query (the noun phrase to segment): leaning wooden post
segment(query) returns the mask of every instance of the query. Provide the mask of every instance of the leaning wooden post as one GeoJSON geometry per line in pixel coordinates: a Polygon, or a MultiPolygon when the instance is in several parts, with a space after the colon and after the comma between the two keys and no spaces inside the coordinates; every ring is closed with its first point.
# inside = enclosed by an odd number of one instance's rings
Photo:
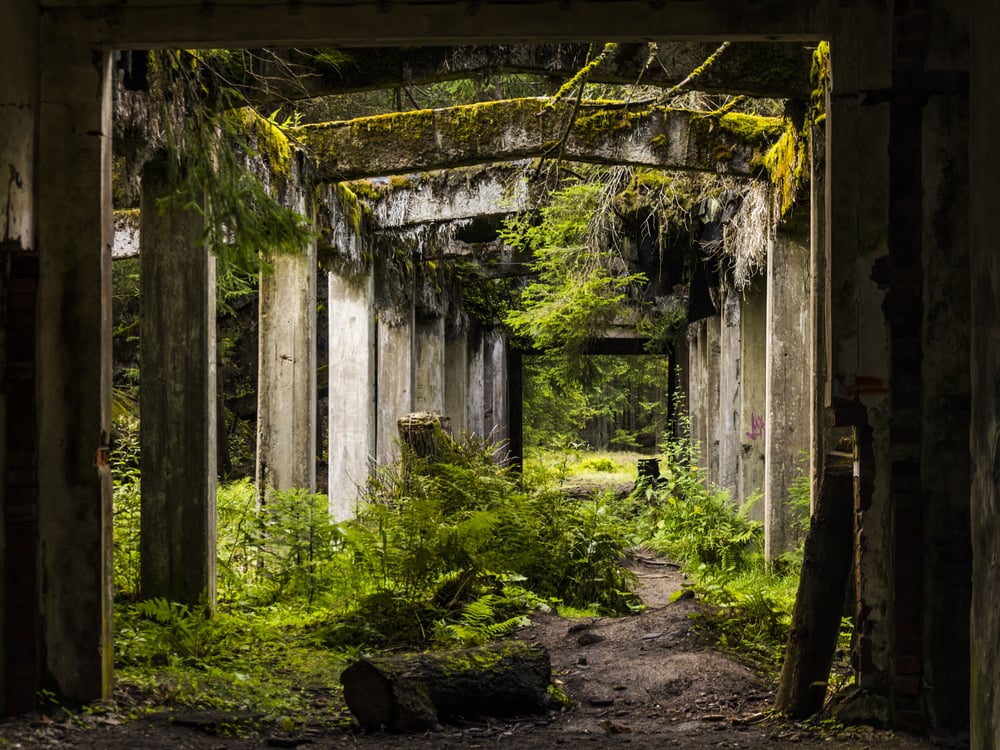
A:
{"type": "Polygon", "coordinates": [[[829,674],[837,642],[851,565],[853,526],[855,453],[850,451],[850,439],[842,439],[837,452],[827,453],[820,494],[806,539],[800,580],[775,707],[777,711],[795,719],[811,716],[822,708],[826,694],[829,674]]]}

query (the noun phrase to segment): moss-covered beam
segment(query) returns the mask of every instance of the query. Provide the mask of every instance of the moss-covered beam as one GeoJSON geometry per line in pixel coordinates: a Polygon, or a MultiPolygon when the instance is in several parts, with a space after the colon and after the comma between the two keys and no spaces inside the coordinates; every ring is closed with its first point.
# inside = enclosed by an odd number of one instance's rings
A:
{"type": "Polygon", "coordinates": [[[782,134],[782,120],[727,113],[719,118],[703,112],[654,107],[632,108],[610,102],[584,106],[574,114],[572,105],[533,98],[492,102],[435,110],[423,110],[294,128],[292,135],[310,153],[319,181],[338,181],[561,154],[566,160],[609,165],[620,164],[679,170],[718,172],[745,176],[753,174],[765,150],[782,134]]]}
{"type": "MultiPolygon", "coordinates": [[[[282,50],[246,51],[227,75],[237,79],[252,102],[269,103],[500,74],[532,74],[567,79],[584,66],[593,52],[587,44],[500,45],[496,46],[282,50]]],[[[701,67],[719,44],[700,42],[663,42],[652,48],[645,44],[620,44],[588,77],[592,83],[637,84],[670,89],[699,71],[688,88],[714,93],[733,93],[758,97],[807,99],[811,90],[810,79],[811,52],[804,43],[772,43],[742,42],[730,44],[711,66],[701,67]]]]}

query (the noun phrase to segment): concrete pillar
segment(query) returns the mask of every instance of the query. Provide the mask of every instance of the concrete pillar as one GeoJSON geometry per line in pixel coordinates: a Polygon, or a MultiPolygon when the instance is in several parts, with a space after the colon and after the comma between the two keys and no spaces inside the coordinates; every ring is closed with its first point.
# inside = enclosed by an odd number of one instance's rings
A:
{"type": "Polygon", "coordinates": [[[316,363],[317,265],[315,244],[311,243],[301,254],[276,256],[269,260],[274,272],[260,274],[259,291],[258,402],[256,478],[258,493],[263,498],[270,489],[285,490],[295,487],[316,491],[316,363]]]}
{"type": "Polygon", "coordinates": [[[414,411],[414,382],[415,320],[411,276],[402,298],[387,289],[389,284],[399,284],[399,276],[389,277],[387,269],[377,266],[375,279],[377,307],[376,354],[377,359],[376,458],[379,465],[391,464],[399,458],[397,418],[414,411]]]}
{"type": "Polygon", "coordinates": [[[718,414],[720,442],[719,447],[719,466],[718,487],[729,491],[731,499],[738,504],[744,499],[737,494],[740,448],[741,385],[740,308],[739,293],[725,282],[720,285],[721,300],[719,378],[719,410],[718,414]]]}
{"type": "Polygon", "coordinates": [[[742,292],[740,322],[740,387],[741,391],[739,425],[739,435],[740,457],[737,494],[742,502],[755,493],[762,497],[750,510],[750,518],[764,522],[765,506],[763,499],[765,479],[765,440],[766,436],[765,409],[767,374],[766,337],[766,303],[767,297],[766,276],[762,274],[753,278],[750,286],[742,292]]]}
{"type": "Polygon", "coordinates": [[[448,333],[445,342],[445,413],[450,417],[453,434],[458,438],[469,430],[468,413],[469,375],[469,334],[465,331],[448,333]]]}
{"type": "Polygon", "coordinates": [[[971,630],[971,747],[975,750],[990,750],[1000,746],[1000,690],[996,689],[1000,666],[1000,610],[996,605],[996,592],[1000,590],[1000,422],[1000,256],[997,245],[996,219],[1000,214],[1000,192],[995,189],[996,176],[1000,173],[1000,151],[996,143],[995,123],[1000,121],[1000,81],[995,74],[1000,68],[1000,6],[992,0],[972,0],[970,102],[971,296],[972,408],[970,439],[972,465],[971,520],[973,555],[971,630]]]}
{"type": "Polygon", "coordinates": [[[524,456],[523,384],[523,353],[507,344],[506,349],[507,373],[507,427],[509,451],[511,462],[518,467],[522,467],[524,456]]]}
{"type": "MultiPolygon", "coordinates": [[[[45,686],[71,700],[92,700],[109,696],[112,665],[111,553],[112,485],[108,456],[111,420],[111,252],[114,237],[111,197],[111,82],[113,77],[110,53],[79,43],[49,15],[41,18],[41,81],[38,112],[35,181],[36,234],[39,261],[36,340],[37,456],[37,505],[39,577],[32,610],[40,612],[41,635],[36,645],[45,686]]],[[[18,686],[35,691],[40,686],[29,681],[18,686]]],[[[8,645],[20,642],[9,632],[4,635],[8,645]]],[[[30,518],[32,505],[24,506],[24,519],[30,518]]],[[[9,708],[15,696],[8,693],[9,708]]]]}
{"type": "Polygon", "coordinates": [[[889,196],[889,103],[870,98],[870,92],[890,89],[891,18],[887,8],[875,3],[840,8],[831,45],[832,86],[827,118],[827,188],[829,213],[825,222],[830,256],[831,396],[835,425],[853,428],[859,452],[859,476],[856,499],[856,566],[858,681],[861,687],[887,695],[893,658],[891,640],[892,621],[891,602],[892,583],[889,430],[889,336],[883,306],[885,295],[876,272],[888,254],[889,196]]]}
{"type": "Polygon", "coordinates": [[[813,395],[809,465],[811,481],[811,496],[810,507],[812,511],[819,495],[825,454],[836,446],[831,433],[828,411],[831,402],[830,389],[830,287],[828,246],[826,242],[826,167],[825,160],[826,144],[825,125],[810,128],[810,284],[810,300],[811,334],[809,359],[812,382],[810,388],[813,395]]]}
{"type": "Polygon", "coordinates": [[[485,331],[477,326],[469,335],[468,354],[466,426],[469,433],[483,439],[487,438],[487,433],[485,417],[486,410],[485,401],[485,361],[484,350],[486,338],[485,331]]]}
{"type": "Polygon", "coordinates": [[[443,414],[445,410],[445,324],[444,318],[432,318],[415,320],[414,337],[415,354],[414,365],[414,396],[413,409],[418,412],[425,411],[443,414]]]}
{"type": "Polygon", "coordinates": [[[141,245],[142,345],[140,400],[141,492],[141,593],[146,598],[161,597],[191,605],[207,602],[214,606],[216,579],[216,411],[215,259],[200,242],[201,215],[176,204],[158,205],[159,198],[169,195],[173,189],[164,160],[147,165],[143,174],[141,245]]]}
{"type": "Polygon", "coordinates": [[[812,407],[809,367],[809,345],[811,338],[809,314],[809,278],[808,219],[799,215],[790,215],[779,229],[768,247],[767,266],[765,440],[765,557],[770,560],[795,547],[798,540],[795,536],[789,504],[789,487],[803,467],[803,455],[810,447],[812,407]]]}
{"type": "Polygon", "coordinates": [[[28,0],[15,0],[5,8],[8,21],[0,26],[0,163],[9,164],[9,179],[0,184],[0,203],[7,207],[3,233],[0,237],[0,307],[6,314],[0,333],[0,716],[32,709],[39,684],[38,548],[37,477],[34,458],[38,449],[35,352],[39,262],[35,243],[33,202],[35,127],[39,78],[38,63],[37,4],[28,0]]]}
{"type": "Polygon", "coordinates": [[[719,364],[721,352],[720,340],[721,318],[717,315],[696,322],[689,330],[689,362],[690,366],[689,383],[689,412],[691,420],[691,437],[699,446],[701,457],[701,466],[706,470],[708,482],[718,484],[719,470],[719,432],[720,428],[719,409],[720,398],[719,394],[720,376],[719,364]]]}
{"type": "Polygon", "coordinates": [[[376,377],[375,330],[373,275],[369,273],[360,280],[349,280],[334,272],[328,274],[329,292],[329,457],[329,483],[328,492],[332,516],[338,521],[353,517],[359,493],[367,478],[376,443],[375,382],[376,377]]]}
{"type": "Polygon", "coordinates": [[[483,343],[483,371],[484,407],[483,418],[484,436],[489,440],[501,446],[500,455],[506,456],[509,449],[506,442],[509,437],[508,427],[506,346],[499,329],[491,329],[485,332],[483,343]]]}

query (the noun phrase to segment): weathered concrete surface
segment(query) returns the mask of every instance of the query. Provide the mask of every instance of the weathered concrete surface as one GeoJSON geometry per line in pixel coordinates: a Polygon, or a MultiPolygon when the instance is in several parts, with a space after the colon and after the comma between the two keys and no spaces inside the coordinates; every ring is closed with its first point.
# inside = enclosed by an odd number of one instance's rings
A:
{"type": "Polygon", "coordinates": [[[484,340],[486,333],[482,328],[476,327],[470,332],[467,347],[468,364],[467,377],[466,418],[466,428],[470,434],[485,437],[487,431],[485,425],[485,365],[484,340]]]}
{"type": "Polygon", "coordinates": [[[742,388],[740,383],[742,365],[740,355],[740,306],[739,293],[724,282],[720,285],[721,303],[719,376],[719,430],[720,434],[718,486],[728,491],[732,500],[739,505],[745,499],[737,494],[739,468],[740,422],[742,388]]]}
{"type": "Polygon", "coordinates": [[[689,351],[689,405],[691,438],[699,446],[702,466],[707,473],[708,482],[719,484],[720,412],[720,359],[721,351],[720,340],[721,318],[716,315],[697,322],[690,326],[688,335],[689,351]]]}
{"type": "Polygon", "coordinates": [[[445,407],[445,323],[443,318],[422,319],[418,318],[415,323],[414,342],[414,412],[432,412],[443,415],[445,407]]]}
{"type": "MultiPolygon", "coordinates": [[[[38,557],[40,575],[35,600],[41,619],[37,654],[46,686],[74,701],[109,696],[113,657],[111,595],[111,476],[107,458],[111,429],[111,151],[111,55],[75,41],[75,31],[43,16],[41,27],[41,81],[37,117],[36,166],[34,170],[35,228],[39,255],[36,342],[38,557]]],[[[18,689],[36,691],[43,685],[18,682],[18,689]]],[[[38,26],[28,25],[29,36],[38,26]]]]}
{"type": "Polygon", "coordinates": [[[499,451],[500,457],[505,457],[508,450],[506,443],[508,436],[508,398],[506,345],[501,331],[493,328],[484,332],[482,340],[483,362],[483,377],[482,381],[483,399],[483,428],[482,437],[501,446],[499,451]]]}
{"type": "Polygon", "coordinates": [[[115,260],[138,256],[141,244],[140,239],[140,231],[141,227],[140,214],[139,210],[115,210],[114,215],[114,244],[112,250],[112,256],[115,260]]]}
{"type": "Polygon", "coordinates": [[[445,342],[445,353],[444,412],[450,419],[453,433],[457,438],[469,430],[468,412],[469,378],[469,360],[468,347],[469,337],[467,331],[448,331],[445,342]]]}
{"type": "Polygon", "coordinates": [[[889,89],[893,46],[890,37],[892,18],[884,4],[873,3],[841,9],[831,44],[832,92],[827,120],[828,148],[826,163],[830,213],[826,222],[830,250],[831,362],[832,401],[837,424],[855,426],[860,454],[860,477],[857,503],[857,534],[858,680],[860,687],[888,695],[893,663],[892,577],[889,433],[889,332],[883,309],[885,293],[873,278],[875,263],[888,254],[887,238],[889,221],[889,104],[869,99],[867,92],[889,89]]]}
{"type": "Polygon", "coordinates": [[[172,203],[166,208],[158,207],[156,200],[173,192],[165,162],[148,164],[143,173],[143,192],[141,274],[142,316],[140,334],[143,342],[140,399],[140,433],[142,484],[140,567],[142,597],[160,597],[194,606],[205,602],[214,607],[216,587],[216,414],[215,259],[200,242],[201,214],[172,203]]]}
{"type": "MultiPolygon", "coordinates": [[[[557,153],[573,111],[572,105],[562,102],[551,105],[547,99],[519,99],[434,110],[421,110],[346,121],[302,126],[291,131],[314,159],[317,180],[338,181],[383,175],[404,174],[433,169],[522,159],[557,153]]],[[[563,158],[573,161],[717,172],[747,176],[755,172],[753,165],[783,128],[780,118],[756,118],[731,113],[718,118],[685,110],[650,107],[585,106],[576,113],[562,152],[563,158]]]]}
{"type": "Polygon", "coordinates": [[[972,558],[970,518],[971,467],[968,439],[970,419],[970,339],[968,194],[968,103],[961,94],[930,97],[923,109],[924,136],[922,166],[925,188],[923,198],[923,347],[922,390],[923,427],[919,476],[924,495],[922,552],[923,596],[922,693],[932,726],[960,732],[968,726],[969,686],[969,647],[972,558]]]}
{"type": "Polygon", "coordinates": [[[809,364],[810,322],[808,220],[807,215],[790,216],[770,242],[767,261],[766,355],[765,438],[765,483],[764,488],[765,558],[772,560],[795,547],[800,540],[796,534],[789,490],[793,481],[804,467],[803,456],[810,446],[812,415],[809,364]]]}
{"type": "Polygon", "coordinates": [[[487,3],[469,14],[467,6],[456,3],[398,3],[388,10],[369,4],[333,4],[320,0],[304,0],[292,7],[269,0],[247,0],[235,11],[206,14],[202,3],[191,0],[175,0],[166,24],[162,1],[143,0],[123,6],[113,0],[87,0],[84,11],[72,5],[50,8],[53,18],[112,48],[191,47],[197,42],[220,47],[265,47],[279,43],[291,47],[368,44],[413,46],[424,44],[507,43],[517,41],[577,42],[581,39],[609,39],[642,43],[649,39],[698,39],[765,40],[785,37],[792,40],[821,38],[831,30],[834,2],[801,3],[794,0],[766,0],[735,4],[729,0],[708,0],[693,7],[689,0],[670,0],[654,5],[637,0],[586,5],[586,13],[554,3],[532,4],[487,3]]]}
{"type": "Polygon", "coordinates": [[[375,390],[376,377],[374,291],[372,274],[360,281],[347,280],[335,273],[329,273],[329,397],[329,471],[328,492],[332,515],[338,521],[353,517],[360,488],[364,487],[375,452],[376,438],[375,390]]]}
{"type": "Polygon", "coordinates": [[[524,165],[506,165],[499,164],[481,168],[453,169],[431,174],[414,174],[394,180],[368,180],[363,183],[361,192],[373,195],[366,201],[371,207],[375,226],[380,229],[404,227],[412,225],[507,215],[525,210],[533,206],[524,165]]]}
{"type": "MultiPolygon", "coordinates": [[[[502,74],[535,74],[569,79],[591,60],[594,52],[590,44],[549,44],[533,45],[508,44],[496,46],[373,48],[343,48],[329,51],[271,50],[248,53],[249,67],[233,69],[227,78],[240,86],[251,101],[282,104],[288,101],[358,91],[404,87],[423,83],[502,74]],[[255,77],[246,79],[248,71],[255,77]]],[[[703,69],[689,87],[701,91],[778,98],[808,98],[810,91],[810,50],[803,43],[731,43],[708,67],[703,64],[720,47],[717,43],[677,41],[657,44],[652,50],[648,44],[619,44],[588,77],[590,83],[635,84],[639,70],[643,85],[670,88],[689,78],[696,69],[703,69]]]]}
{"type": "Polygon", "coordinates": [[[398,281],[386,278],[388,270],[384,264],[376,267],[375,276],[377,326],[376,335],[377,378],[376,437],[375,456],[380,465],[391,464],[398,459],[397,421],[401,416],[413,412],[414,386],[415,322],[412,274],[407,289],[403,290],[408,296],[401,300],[387,299],[387,287],[398,281]]]}
{"type": "Polygon", "coordinates": [[[971,213],[971,298],[972,404],[971,427],[972,491],[971,522],[973,557],[971,628],[971,746],[976,750],[990,750],[1000,746],[1000,611],[995,602],[1000,586],[1000,255],[996,251],[996,219],[1000,214],[1000,191],[993,189],[1000,166],[1000,151],[996,147],[995,123],[1000,121],[1000,83],[995,74],[1000,68],[1000,6],[990,0],[972,0],[971,37],[972,42],[970,183],[971,213]]]}
{"type": "Polygon", "coordinates": [[[276,256],[268,260],[274,272],[260,274],[259,291],[258,402],[256,483],[262,498],[270,489],[287,490],[295,487],[315,491],[316,439],[316,342],[317,270],[315,245],[311,243],[301,254],[276,256]]]}
{"type": "Polygon", "coordinates": [[[737,496],[743,501],[757,492],[762,498],[750,509],[750,518],[764,522],[765,444],[766,431],[765,412],[766,384],[766,315],[767,293],[766,279],[762,274],[754,279],[742,294],[740,318],[740,400],[739,437],[740,458],[737,496]]]}
{"type": "Polygon", "coordinates": [[[8,207],[0,243],[0,306],[5,316],[0,333],[0,713],[19,713],[33,708],[39,673],[39,639],[37,541],[37,473],[33,470],[37,441],[35,340],[38,264],[34,232],[35,208],[33,202],[35,126],[39,77],[37,36],[20,33],[22,29],[37,28],[37,7],[29,0],[16,0],[5,8],[9,20],[0,26],[0,163],[9,165],[10,178],[0,185],[0,202],[8,207]]]}

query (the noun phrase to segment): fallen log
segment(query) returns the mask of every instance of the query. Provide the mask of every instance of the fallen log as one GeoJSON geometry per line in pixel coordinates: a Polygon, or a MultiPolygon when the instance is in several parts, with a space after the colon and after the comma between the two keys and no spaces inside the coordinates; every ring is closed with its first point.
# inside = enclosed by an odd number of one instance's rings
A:
{"type": "Polygon", "coordinates": [[[542,713],[548,708],[551,667],[549,655],[544,648],[517,641],[506,641],[485,646],[444,652],[427,652],[361,659],[345,669],[341,676],[345,702],[363,728],[402,731],[425,731],[455,718],[498,717],[542,713]]]}

